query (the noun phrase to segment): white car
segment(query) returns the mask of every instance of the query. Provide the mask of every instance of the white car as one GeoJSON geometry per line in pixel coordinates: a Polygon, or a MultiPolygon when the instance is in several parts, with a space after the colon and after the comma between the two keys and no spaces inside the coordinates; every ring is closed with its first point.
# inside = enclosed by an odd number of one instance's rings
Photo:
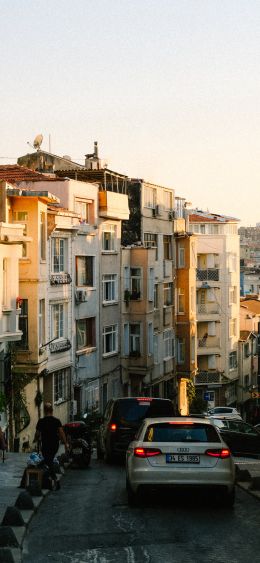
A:
{"type": "Polygon", "coordinates": [[[136,436],[135,440],[130,443],[126,455],[126,486],[129,504],[134,504],[138,499],[139,493],[149,488],[173,488],[188,487],[217,488],[223,505],[229,507],[233,506],[235,495],[235,465],[229,449],[216,428],[209,420],[199,418],[181,417],[167,418],[149,418],[144,420],[136,436]]]}
{"type": "Polygon", "coordinates": [[[223,417],[233,418],[242,420],[242,418],[237,409],[233,407],[229,407],[223,406],[224,407],[219,406],[215,407],[208,410],[208,415],[213,416],[217,416],[218,418],[223,417]]]}

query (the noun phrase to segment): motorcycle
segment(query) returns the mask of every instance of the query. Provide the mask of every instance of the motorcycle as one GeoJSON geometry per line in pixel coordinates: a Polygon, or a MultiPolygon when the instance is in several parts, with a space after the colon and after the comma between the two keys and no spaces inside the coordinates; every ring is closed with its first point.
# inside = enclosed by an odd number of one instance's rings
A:
{"type": "Polygon", "coordinates": [[[69,446],[68,455],[71,460],[79,467],[85,468],[89,465],[91,457],[91,440],[89,432],[85,422],[81,421],[75,421],[66,423],[63,427],[67,440],[69,446]]]}

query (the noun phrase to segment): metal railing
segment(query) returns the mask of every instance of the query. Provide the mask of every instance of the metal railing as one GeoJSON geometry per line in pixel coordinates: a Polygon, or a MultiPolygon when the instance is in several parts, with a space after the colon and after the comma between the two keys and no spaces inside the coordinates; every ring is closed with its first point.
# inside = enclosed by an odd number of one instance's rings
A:
{"type": "Polygon", "coordinates": [[[220,308],[218,304],[214,302],[210,303],[201,304],[201,303],[197,305],[197,313],[202,314],[219,314],[220,312],[220,308]]]}
{"type": "Polygon", "coordinates": [[[71,278],[70,274],[66,273],[60,273],[58,274],[51,274],[50,279],[50,283],[51,285],[68,284],[72,282],[72,278],[71,278]]]}
{"type": "Polygon", "coordinates": [[[198,341],[198,347],[201,348],[212,348],[219,347],[220,345],[220,339],[219,337],[211,336],[204,336],[206,337],[199,338],[198,341]]]}
{"type": "Polygon", "coordinates": [[[50,342],[49,348],[51,353],[57,353],[69,350],[71,347],[71,343],[69,339],[65,339],[57,342],[55,341],[51,343],[50,342]]]}
{"type": "Polygon", "coordinates": [[[201,384],[220,384],[221,382],[221,373],[217,371],[211,371],[213,372],[207,371],[200,371],[196,374],[195,379],[195,385],[201,384]]]}
{"type": "Polygon", "coordinates": [[[219,281],[219,269],[213,268],[211,269],[197,269],[196,278],[199,281],[219,281]]]}

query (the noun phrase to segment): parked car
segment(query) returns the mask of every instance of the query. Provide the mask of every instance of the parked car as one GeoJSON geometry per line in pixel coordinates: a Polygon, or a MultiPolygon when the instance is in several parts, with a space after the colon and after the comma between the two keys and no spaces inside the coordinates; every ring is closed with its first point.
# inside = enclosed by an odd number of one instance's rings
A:
{"type": "Polygon", "coordinates": [[[145,397],[127,397],[123,398],[112,399],[107,403],[104,414],[97,436],[97,456],[99,460],[105,457],[107,462],[111,462],[117,457],[124,455],[130,442],[133,440],[137,431],[145,417],[160,416],[174,416],[174,408],[172,402],[168,399],[145,397]]]}
{"type": "Polygon", "coordinates": [[[229,418],[222,418],[210,417],[213,423],[219,430],[224,440],[230,449],[233,455],[242,456],[248,455],[251,456],[253,455],[257,457],[260,455],[260,433],[251,425],[239,419],[229,418]]]}
{"type": "Polygon", "coordinates": [[[126,456],[126,486],[129,504],[134,504],[137,500],[140,492],[150,488],[169,489],[192,488],[196,490],[200,487],[207,490],[215,487],[218,491],[218,497],[225,506],[232,506],[235,498],[235,468],[231,453],[220,434],[209,420],[199,418],[183,417],[173,417],[165,419],[159,418],[145,419],[139,430],[135,440],[130,443],[126,456]]]}
{"type": "Polygon", "coordinates": [[[229,418],[234,418],[243,420],[236,408],[223,406],[224,407],[219,406],[217,407],[215,407],[208,410],[208,414],[210,415],[214,415],[219,416],[219,415],[223,416],[227,416],[229,418]]]}
{"type": "Polygon", "coordinates": [[[260,424],[259,423],[255,425],[254,424],[254,428],[259,434],[260,432],[260,424]]]}

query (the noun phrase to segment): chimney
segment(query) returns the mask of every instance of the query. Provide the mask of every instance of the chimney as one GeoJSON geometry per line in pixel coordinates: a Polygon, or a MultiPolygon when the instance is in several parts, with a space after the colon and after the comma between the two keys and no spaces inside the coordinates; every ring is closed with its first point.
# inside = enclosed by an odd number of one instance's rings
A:
{"type": "Polygon", "coordinates": [[[96,140],[94,143],[94,158],[97,158],[98,160],[98,143],[96,140]]]}

